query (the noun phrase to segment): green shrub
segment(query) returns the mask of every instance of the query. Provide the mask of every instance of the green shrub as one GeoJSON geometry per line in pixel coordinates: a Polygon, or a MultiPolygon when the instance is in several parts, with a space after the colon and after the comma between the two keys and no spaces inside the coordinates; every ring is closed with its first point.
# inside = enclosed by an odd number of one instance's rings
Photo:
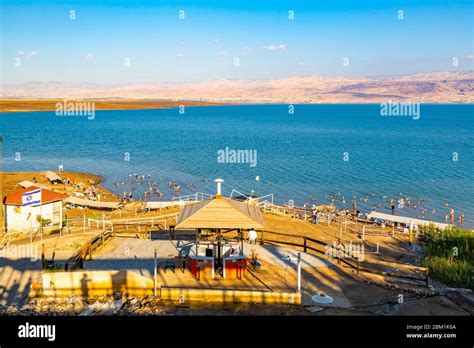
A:
{"type": "Polygon", "coordinates": [[[471,262],[460,260],[456,260],[434,256],[426,258],[424,264],[429,268],[431,277],[451,286],[474,289],[474,268],[471,262]]]}
{"type": "Polygon", "coordinates": [[[422,228],[420,238],[424,245],[425,258],[424,262],[425,266],[429,267],[431,276],[450,286],[469,288],[474,290],[474,257],[473,253],[474,247],[474,233],[469,230],[463,230],[456,227],[444,231],[436,228],[433,225],[422,228]]]}

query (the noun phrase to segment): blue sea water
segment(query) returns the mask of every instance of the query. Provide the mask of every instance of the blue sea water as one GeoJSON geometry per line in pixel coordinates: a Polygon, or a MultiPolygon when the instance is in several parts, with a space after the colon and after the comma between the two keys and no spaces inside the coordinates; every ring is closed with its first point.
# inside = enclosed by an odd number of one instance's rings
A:
{"type": "MultiPolygon", "coordinates": [[[[337,206],[351,207],[351,197],[356,196],[358,208],[367,210],[380,203],[379,211],[389,211],[389,199],[409,196],[417,208],[396,209],[398,214],[442,221],[449,208],[466,215],[465,226],[474,228],[474,105],[421,105],[421,113],[418,121],[408,116],[380,116],[380,105],[295,105],[294,114],[289,114],[287,105],[253,105],[251,106],[187,107],[184,114],[180,114],[178,108],[151,110],[97,111],[92,121],[83,116],[56,116],[54,112],[8,113],[0,115],[0,134],[4,136],[3,151],[3,166],[5,171],[57,170],[60,163],[64,164],[65,170],[95,173],[105,178],[104,185],[122,195],[125,188],[116,188],[114,182],[128,182],[128,173],[151,174],[152,179],[167,178],[181,183],[181,195],[195,192],[194,188],[186,188],[186,184],[196,184],[198,191],[215,193],[214,178],[224,178],[223,192],[228,195],[233,188],[247,194],[252,190],[261,195],[274,193],[276,202],[294,201],[296,205],[328,203],[332,198],[337,206]],[[248,163],[218,163],[218,150],[229,149],[257,150],[257,165],[253,167],[248,163]],[[417,204],[420,197],[426,198],[426,204],[417,204]],[[15,161],[16,153],[21,154],[21,161],[15,161]],[[125,161],[126,153],[130,155],[130,161],[125,161]],[[256,175],[260,177],[259,186],[255,180],[256,175]],[[344,195],[347,204],[341,203],[344,195]]],[[[168,197],[173,194],[163,183],[160,188],[168,197]]]]}

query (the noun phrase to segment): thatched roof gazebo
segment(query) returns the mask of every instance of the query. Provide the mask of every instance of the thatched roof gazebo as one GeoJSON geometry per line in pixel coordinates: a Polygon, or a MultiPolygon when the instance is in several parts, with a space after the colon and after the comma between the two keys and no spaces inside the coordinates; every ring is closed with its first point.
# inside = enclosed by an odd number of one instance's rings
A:
{"type": "Polygon", "coordinates": [[[264,221],[261,213],[258,207],[250,204],[221,197],[217,197],[214,199],[204,201],[183,207],[176,224],[175,228],[180,229],[219,229],[223,230],[246,229],[263,229],[264,221]]]}
{"type": "Polygon", "coordinates": [[[264,222],[262,214],[257,206],[223,197],[221,193],[221,184],[224,180],[216,179],[217,187],[217,193],[214,199],[204,201],[183,207],[175,225],[171,232],[174,234],[174,229],[187,230],[196,230],[196,244],[198,242],[201,230],[205,229],[215,234],[218,247],[218,261],[221,257],[220,248],[223,232],[237,231],[241,242],[241,254],[243,251],[243,231],[253,229],[264,229],[264,222]]]}

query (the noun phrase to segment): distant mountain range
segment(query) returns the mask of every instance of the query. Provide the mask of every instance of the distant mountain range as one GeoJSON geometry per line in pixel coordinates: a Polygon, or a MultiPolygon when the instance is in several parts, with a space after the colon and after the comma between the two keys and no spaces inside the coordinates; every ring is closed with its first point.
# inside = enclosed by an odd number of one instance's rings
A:
{"type": "Polygon", "coordinates": [[[275,80],[218,80],[196,83],[175,84],[153,83],[109,85],[78,83],[46,82],[14,85],[2,85],[0,92],[1,98],[34,99],[52,98],[99,99],[142,99],[187,100],[239,103],[376,103],[392,101],[431,103],[474,103],[474,70],[464,72],[438,72],[408,75],[369,77],[305,76],[293,77],[275,80]]]}

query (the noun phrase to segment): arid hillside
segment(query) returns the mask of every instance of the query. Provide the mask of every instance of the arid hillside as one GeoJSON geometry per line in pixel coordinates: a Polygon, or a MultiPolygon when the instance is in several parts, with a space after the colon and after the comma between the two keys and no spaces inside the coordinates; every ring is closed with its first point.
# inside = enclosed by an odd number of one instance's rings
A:
{"type": "Polygon", "coordinates": [[[163,84],[157,83],[114,85],[82,84],[53,82],[49,83],[29,83],[17,85],[3,85],[0,94],[1,98],[32,99],[52,98],[59,99],[67,98],[76,99],[139,99],[186,100],[225,103],[376,103],[392,101],[431,103],[472,103],[474,99],[474,72],[441,72],[406,75],[371,77],[304,76],[293,77],[276,80],[218,80],[189,84],[163,84]]]}

